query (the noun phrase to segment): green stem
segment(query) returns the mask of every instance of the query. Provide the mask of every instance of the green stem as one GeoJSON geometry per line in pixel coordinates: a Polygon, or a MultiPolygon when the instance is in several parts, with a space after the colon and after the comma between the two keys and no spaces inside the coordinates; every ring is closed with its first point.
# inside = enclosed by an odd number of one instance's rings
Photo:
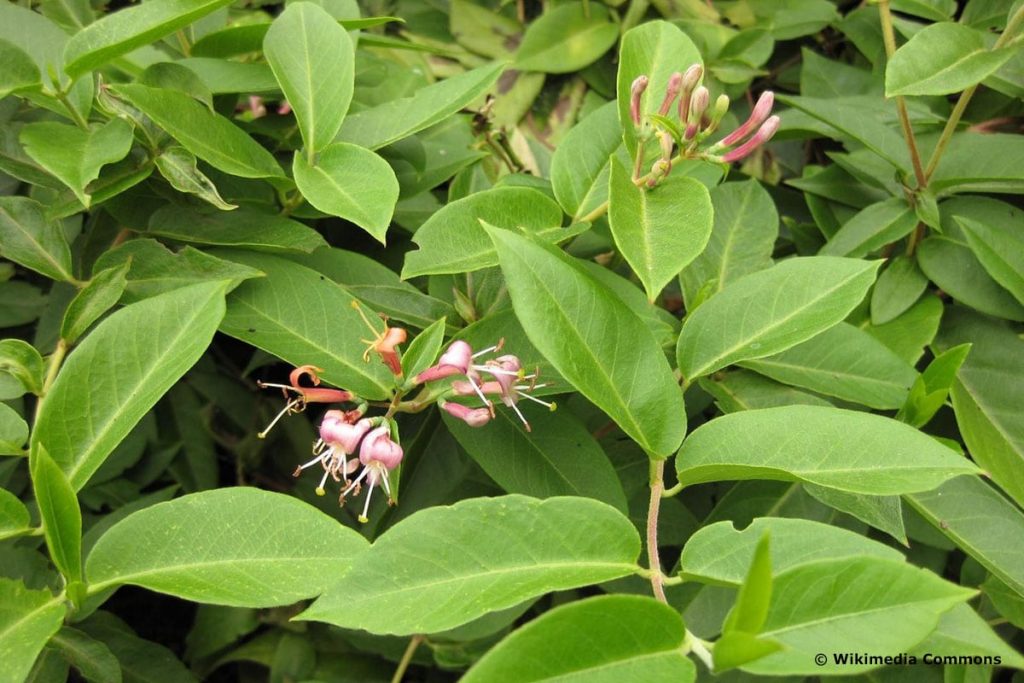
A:
{"type": "MultiPolygon", "coordinates": [[[[927,186],[927,173],[923,170],[920,155],[904,98],[897,95],[896,102],[901,125],[910,156],[916,180],[920,189],[927,186]]],[[[879,5],[883,37],[887,59],[891,59],[896,50],[895,39],[889,0],[879,0],[879,5]]]]}
{"type": "Polygon", "coordinates": [[[57,91],[55,94],[56,99],[62,103],[67,111],[70,117],[75,123],[77,125],[84,130],[88,130],[88,123],[71,103],[65,91],[57,91]]]}
{"type": "Polygon", "coordinates": [[[701,660],[710,671],[714,670],[712,656],[708,648],[709,644],[698,637],[686,628],[683,648],[686,653],[691,652],[701,660]]]}
{"type": "Polygon", "coordinates": [[[54,351],[49,360],[49,365],[40,396],[41,399],[46,396],[55,380],[64,359],[68,350],[68,344],[64,339],[60,339],[54,351]]]}
{"type": "MultiPolygon", "coordinates": [[[[942,132],[939,140],[930,158],[924,173],[926,184],[935,171],[943,154],[951,139],[970,101],[978,88],[978,83],[962,92],[942,132]]],[[[1013,39],[1014,35],[1024,22],[1024,5],[1015,12],[1008,23],[1004,31],[994,45],[993,50],[1002,48],[1013,39]]]]}
{"type": "Polygon", "coordinates": [[[681,482],[670,488],[666,489],[662,493],[662,498],[670,498],[674,496],[679,494],[683,490],[684,486],[681,482]]]}
{"type": "Polygon", "coordinates": [[[424,636],[417,634],[412,637],[399,663],[391,680],[391,683],[401,683],[403,677],[415,653],[419,646],[424,640],[424,636]]]}
{"type": "Polygon", "coordinates": [[[663,579],[658,548],[658,523],[661,499],[664,488],[663,476],[665,464],[664,460],[651,460],[650,465],[650,495],[647,522],[646,540],[652,590],[656,598],[663,603],[668,604],[663,585],[663,579]]]}

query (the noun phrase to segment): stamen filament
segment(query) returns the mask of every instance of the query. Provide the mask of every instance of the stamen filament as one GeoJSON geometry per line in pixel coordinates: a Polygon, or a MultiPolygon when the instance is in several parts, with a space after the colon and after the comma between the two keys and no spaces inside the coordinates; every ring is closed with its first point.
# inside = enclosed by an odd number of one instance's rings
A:
{"type": "Polygon", "coordinates": [[[258,439],[264,439],[269,432],[284,415],[291,413],[294,408],[302,402],[302,398],[297,398],[288,402],[285,406],[275,417],[265,429],[257,434],[258,439]]]}

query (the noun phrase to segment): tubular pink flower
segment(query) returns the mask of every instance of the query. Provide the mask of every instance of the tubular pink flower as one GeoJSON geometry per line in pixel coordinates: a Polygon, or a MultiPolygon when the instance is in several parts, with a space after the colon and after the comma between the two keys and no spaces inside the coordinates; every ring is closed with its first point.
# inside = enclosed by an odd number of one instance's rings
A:
{"type": "Polygon", "coordinates": [[[264,430],[256,435],[262,440],[283,416],[303,411],[308,403],[340,403],[356,399],[355,395],[345,390],[318,387],[320,380],[317,374],[321,369],[311,365],[304,365],[295,368],[289,375],[289,384],[269,383],[260,381],[256,384],[261,388],[280,388],[286,399],[286,405],[273,419],[264,430]],[[300,383],[303,377],[308,377],[314,386],[306,387],[300,383]],[[291,396],[288,392],[294,392],[295,396],[291,396]]]}
{"type": "Polygon", "coordinates": [[[357,518],[365,524],[373,491],[378,484],[382,485],[390,501],[392,496],[390,488],[389,473],[401,463],[403,456],[402,447],[390,438],[390,426],[385,424],[372,430],[363,440],[360,449],[359,461],[365,466],[358,477],[341,492],[339,499],[343,504],[347,495],[354,490],[358,493],[364,478],[369,486],[366,496],[362,513],[357,518]]]}
{"type": "Polygon", "coordinates": [[[644,75],[640,75],[631,83],[630,102],[630,114],[633,125],[639,127],[641,124],[641,98],[649,83],[649,78],[644,75]]]}
{"type": "Polygon", "coordinates": [[[738,143],[760,126],[766,121],[771,112],[774,102],[774,95],[772,91],[764,91],[757,101],[747,121],[737,128],[731,133],[720,141],[716,146],[719,147],[728,147],[738,143]]]}
{"type": "Polygon", "coordinates": [[[659,115],[663,116],[667,115],[673,103],[681,91],[684,77],[682,73],[674,72],[670,77],[667,83],[665,95],[658,111],[659,115]]]}
{"type": "Polygon", "coordinates": [[[453,402],[444,402],[442,408],[447,412],[454,417],[464,422],[471,427],[479,427],[483,426],[492,419],[490,411],[486,408],[470,408],[461,404],[453,402]]]}
{"type": "Polygon", "coordinates": [[[691,100],[689,116],[688,120],[699,127],[703,116],[709,105],[710,101],[710,93],[706,87],[700,86],[693,93],[691,100]]]}
{"type": "Polygon", "coordinates": [[[437,364],[418,374],[413,381],[418,383],[433,381],[454,375],[467,373],[472,362],[473,352],[469,344],[461,340],[456,340],[450,344],[447,350],[440,357],[437,364]]]}
{"type": "Polygon", "coordinates": [[[780,126],[780,118],[777,116],[772,116],[765,121],[754,135],[742,145],[730,151],[721,157],[724,163],[731,163],[744,158],[771,139],[780,126]]]}
{"type": "Polygon", "coordinates": [[[333,409],[326,414],[319,428],[320,437],[324,443],[333,448],[338,448],[348,455],[353,454],[362,438],[373,426],[369,419],[361,419],[354,423],[349,422],[345,413],[333,409]]]}

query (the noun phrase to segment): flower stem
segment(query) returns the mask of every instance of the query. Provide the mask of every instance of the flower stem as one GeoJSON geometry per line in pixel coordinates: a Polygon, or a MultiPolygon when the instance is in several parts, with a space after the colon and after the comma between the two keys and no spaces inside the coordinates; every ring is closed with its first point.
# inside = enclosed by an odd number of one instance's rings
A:
{"type": "MultiPolygon", "coordinates": [[[[922,167],[921,159],[916,140],[910,121],[905,99],[901,96],[895,96],[900,121],[908,149],[918,187],[923,189],[927,184],[928,175],[922,167]]],[[[887,59],[891,59],[896,50],[894,32],[889,0],[878,0],[883,36],[887,59]]]]}
{"type": "Polygon", "coordinates": [[[44,400],[56,378],[68,350],[67,342],[63,339],[60,339],[53,353],[50,357],[48,362],[47,373],[36,404],[35,413],[35,419],[38,419],[44,400]]]}
{"type": "Polygon", "coordinates": [[[651,571],[650,578],[653,593],[658,600],[668,605],[663,586],[663,575],[661,569],[658,547],[658,521],[660,509],[660,504],[664,487],[663,477],[665,464],[664,460],[650,460],[650,496],[648,512],[646,541],[649,567],[651,571]]]}
{"type": "Polygon", "coordinates": [[[401,683],[403,677],[415,653],[419,646],[424,640],[424,636],[417,634],[412,637],[399,663],[391,680],[391,683],[401,683]]]}

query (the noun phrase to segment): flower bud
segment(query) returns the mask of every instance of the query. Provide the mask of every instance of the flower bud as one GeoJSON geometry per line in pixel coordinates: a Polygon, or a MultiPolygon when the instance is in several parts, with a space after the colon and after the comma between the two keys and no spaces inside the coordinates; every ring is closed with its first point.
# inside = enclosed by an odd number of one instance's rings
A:
{"type": "Polygon", "coordinates": [[[778,129],[780,124],[780,118],[777,116],[772,116],[765,121],[754,135],[742,145],[722,156],[723,163],[731,163],[739,160],[747,156],[756,149],[770,140],[778,129]]]}
{"type": "Polygon", "coordinates": [[[671,135],[665,131],[659,131],[659,141],[662,155],[662,159],[669,160],[671,159],[674,146],[674,142],[671,135]]]}
{"type": "Polygon", "coordinates": [[[440,379],[454,375],[467,373],[472,362],[473,352],[469,344],[461,340],[456,340],[450,344],[448,348],[441,356],[437,364],[417,375],[415,379],[416,384],[440,379]]]}
{"type": "Polygon", "coordinates": [[[748,119],[740,126],[718,143],[718,147],[728,147],[738,143],[748,135],[756,130],[768,117],[774,105],[774,95],[772,91],[764,91],[757,101],[748,119]]]}
{"type": "Polygon", "coordinates": [[[664,98],[658,110],[659,115],[664,116],[667,114],[672,104],[678,96],[682,88],[683,74],[676,72],[669,77],[664,98]]]}
{"type": "Polygon", "coordinates": [[[708,125],[703,132],[703,136],[708,136],[715,132],[718,128],[725,114],[728,110],[730,102],[728,95],[722,94],[717,99],[711,115],[711,119],[708,125]]]}
{"type": "Polygon", "coordinates": [[[453,402],[445,402],[441,407],[447,412],[454,417],[461,420],[471,427],[481,427],[491,420],[492,416],[490,411],[486,408],[470,408],[461,404],[453,402]]]}
{"type": "Polygon", "coordinates": [[[630,113],[633,124],[638,127],[641,125],[641,97],[648,86],[649,82],[649,77],[642,75],[636,78],[631,85],[630,108],[630,113]]]}
{"type": "Polygon", "coordinates": [[[401,463],[404,454],[400,445],[390,439],[390,427],[386,424],[374,429],[364,438],[360,449],[359,460],[365,466],[369,466],[374,462],[379,463],[389,470],[393,470],[401,463]]]}
{"type": "Polygon", "coordinates": [[[699,127],[703,116],[708,107],[710,99],[710,93],[706,87],[700,86],[694,92],[691,99],[690,109],[688,121],[694,123],[699,127]]]}
{"type": "Polygon", "coordinates": [[[354,453],[360,441],[373,425],[369,419],[360,419],[354,424],[349,422],[346,415],[342,411],[332,410],[326,413],[319,429],[320,438],[330,446],[339,448],[347,455],[354,453]]]}
{"type": "Polygon", "coordinates": [[[682,90],[678,108],[679,119],[682,124],[686,122],[691,104],[690,102],[693,91],[703,76],[703,67],[699,64],[692,64],[686,71],[683,76],[682,83],[682,90]]]}

